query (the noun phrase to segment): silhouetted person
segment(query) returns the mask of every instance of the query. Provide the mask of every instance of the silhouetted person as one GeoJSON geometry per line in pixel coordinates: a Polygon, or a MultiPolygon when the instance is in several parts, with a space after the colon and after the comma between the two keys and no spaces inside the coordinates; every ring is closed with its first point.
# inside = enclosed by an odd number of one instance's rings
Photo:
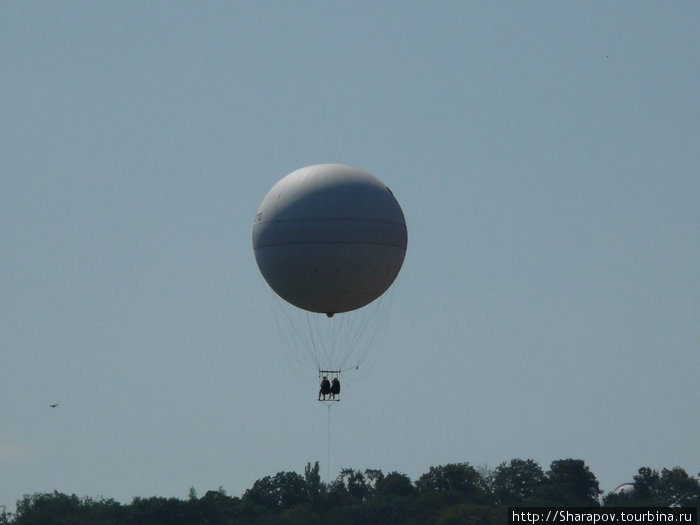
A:
{"type": "Polygon", "coordinates": [[[322,380],[320,385],[319,396],[319,401],[322,397],[324,401],[325,400],[327,395],[330,395],[331,391],[331,385],[329,381],[325,375],[322,380]]]}
{"type": "Polygon", "coordinates": [[[331,394],[330,398],[333,399],[340,393],[340,383],[338,379],[339,378],[333,378],[333,379],[330,386],[330,394],[331,394]]]}

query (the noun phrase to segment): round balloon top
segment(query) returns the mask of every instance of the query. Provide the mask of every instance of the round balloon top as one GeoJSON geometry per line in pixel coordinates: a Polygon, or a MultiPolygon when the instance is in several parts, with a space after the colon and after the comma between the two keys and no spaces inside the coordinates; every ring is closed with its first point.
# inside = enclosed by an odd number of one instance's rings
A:
{"type": "Polygon", "coordinates": [[[402,210],[389,188],[374,176],[360,169],[340,164],[321,164],[298,169],[276,183],[261,203],[255,219],[252,238],[256,261],[263,276],[272,289],[285,300],[302,309],[330,315],[363,307],[383,294],[395,280],[404,260],[407,244],[407,230],[402,210]]]}
{"type": "Polygon", "coordinates": [[[618,485],[613,491],[613,494],[617,495],[626,496],[632,496],[634,492],[635,487],[633,482],[629,482],[618,485]]]}

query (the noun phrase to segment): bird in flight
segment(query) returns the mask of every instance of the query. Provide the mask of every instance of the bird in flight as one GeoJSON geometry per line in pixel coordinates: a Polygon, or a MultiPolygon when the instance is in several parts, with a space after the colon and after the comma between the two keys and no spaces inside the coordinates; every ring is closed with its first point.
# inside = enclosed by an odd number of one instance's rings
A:
{"type": "Polygon", "coordinates": [[[57,404],[54,404],[48,405],[52,408],[57,408],[55,407],[59,406],[58,402],[57,404]]]}

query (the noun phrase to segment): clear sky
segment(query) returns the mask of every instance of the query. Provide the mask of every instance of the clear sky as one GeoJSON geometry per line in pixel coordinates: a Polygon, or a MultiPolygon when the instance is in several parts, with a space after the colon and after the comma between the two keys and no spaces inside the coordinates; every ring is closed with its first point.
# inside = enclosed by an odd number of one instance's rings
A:
{"type": "Polygon", "coordinates": [[[55,2],[2,2],[0,14],[0,503],[11,509],[22,494],[55,490],[128,502],[135,496],[187,497],[189,487],[241,495],[255,480],[317,460],[335,476],[342,467],[402,472],[415,479],[434,465],[464,461],[492,468],[515,457],[536,459],[542,466],[567,457],[584,459],[606,491],[633,477],[640,466],[684,468],[695,476],[700,469],[700,205],[699,2],[320,2],[55,2]],[[331,464],[326,466],[327,411],[317,401],[315,372],[302,381],[285,359],[266,285],[258,272],[251,248],[251,229],[258,205],[275,181],[297,168],[326,161],[354,165],[374,174],[390,186],[407,216],[410,248],[393,296],[391,315],[371,369],[343,389],[343,400],[332,412],[331,464]]]}

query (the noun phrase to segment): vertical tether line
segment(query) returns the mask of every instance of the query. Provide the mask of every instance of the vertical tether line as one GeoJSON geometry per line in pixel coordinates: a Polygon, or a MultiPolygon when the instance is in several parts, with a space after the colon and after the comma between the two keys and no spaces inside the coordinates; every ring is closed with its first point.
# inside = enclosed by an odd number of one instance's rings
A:
{"type": "Polygon", "coordinates": [[[331,431],[331,404],[328,404],[328,419],[327,442],[327,473],[326,480],[327,484],[330,484],[330,447],[331,439],[330,441],[331,431]]]}

